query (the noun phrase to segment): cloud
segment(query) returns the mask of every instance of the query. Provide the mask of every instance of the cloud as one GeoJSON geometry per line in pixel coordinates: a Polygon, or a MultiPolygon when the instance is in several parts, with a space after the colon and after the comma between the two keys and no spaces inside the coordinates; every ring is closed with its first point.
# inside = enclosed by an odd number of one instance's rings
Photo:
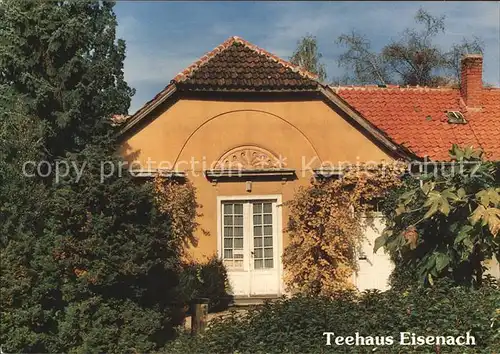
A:
{"type": "Polygon", "coordinates": [[[436,15],[445,14],[447,31],[437,39],[437,44],[447,47],[465,37],[478,36],[484,40],[486,48],[484,61],[486,81],[500,87],[500,69],[498,65],[500,58],[500,3],[476,2],[430,2],[426,3],[398,2],[210,2],[190,3],[158,2],[154,3],[122,2],[116,6],[119,25],[117,33],[127,41],[127,58],[125,62],[125,76],[130,85],[137,89],[130,112],[134,111],[158,92],[179,72],[230,36],[238,35],[285,59],[290,57],[299,39],[308,32],[316,36],[330,77],[340,75],[343,71],[337,66],[336,59],[343,50],[335,44],[335,39],[341,34],[355,29],[370,39],[376,51],[409,26],[414,26],[414,14],[420,6],[436,15]]]}

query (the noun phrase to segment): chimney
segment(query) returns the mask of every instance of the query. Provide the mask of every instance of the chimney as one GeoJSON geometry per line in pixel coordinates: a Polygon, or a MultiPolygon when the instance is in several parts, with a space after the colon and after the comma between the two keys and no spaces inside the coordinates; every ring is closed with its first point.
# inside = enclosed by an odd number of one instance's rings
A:
{"type": "Polygon", "coordinates": [[[460,90],[461,96],[468,108],[479,108],[481,107],[482,79],[482,71],[483,57],[479,54],[468,54],[462,57],[461,66],[461,77],[460,90]]]}

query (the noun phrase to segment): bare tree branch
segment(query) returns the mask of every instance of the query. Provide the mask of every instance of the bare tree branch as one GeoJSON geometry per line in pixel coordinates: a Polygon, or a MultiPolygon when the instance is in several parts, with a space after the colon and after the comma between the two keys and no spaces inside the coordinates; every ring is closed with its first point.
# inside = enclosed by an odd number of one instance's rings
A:
{"type": "Polygon", "coordinates": [[[435,86],[454,82],[458,82],[460,73],[460,59],[463,54],[472,53],[482,53],[484,45],[480,39],[475,37],[471,40],[464,39],[460,44],[453,44],[449,51],[434,44],[435,37],[445,31],[445,17],[432,15],[423,9],[419,9],[414,17],[416,24],[422,28],[408,28],[399,34],[399,38],[384,46],[379,54],[370,50],[370,42],[363,36],[354,32],[339,36],[336,43],[348,49],[338,57],[338,65],[352,72],[353,81],[363,84],[385,84],[390,82],[405,85],[435,86]]]}

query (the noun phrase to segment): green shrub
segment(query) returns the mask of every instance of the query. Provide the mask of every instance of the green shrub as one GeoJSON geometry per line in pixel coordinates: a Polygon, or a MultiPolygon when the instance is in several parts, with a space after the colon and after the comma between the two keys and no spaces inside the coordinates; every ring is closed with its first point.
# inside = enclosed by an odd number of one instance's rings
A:
{"type": "MultiPolygon", "coordinates": [[[[117,21],[110,1],[31,1],[1,0],[0,5],[0,317],[0,352],[17,353],[112,353],[149,352],[163,347],[177,324],[176,288],[183,244],[172,231],[172,217],[161,212],[151,183],[133,177],[118,152],[117,127],[110,124],[110,116],[127,113],[133,91],[123,78],[124,42],[115,37],[117,21]],[[31,161],[45,167],[30,177],[22,173],[24,164],[31,161]],[[54,168],[66,165],[76,168],[63,168],[57,173],[54,168]]],[[[36,167],[27,167],[31,173],[36,167]]]]}
{"type": "Polygon", "coordinates": [[[226,269],[222,261],[215,256],[203,263],[191,262],[184,265],[180,275],[179,290],[186,303],[190,303],[194,298],[209,298],[209,311],[217,311],[226,309],[231,298],[228,294],[229,283],[226,269]]]}
{"type": "Polygon", "coordinates": [[[374,251],[382,247],[396,259],[396,268],[414,268],[419,283],[431,285],[436,278],[448,278],[461,285],[480,287],[485,269],[483,261],[500,257],[500,218],[500,180],[494,178],[497,173],[498,164],[485,160],[482,151],[469,147],[461,148],[454,144],[449,152],[449,159],[458,165],[439,169],[439,173],[425,173],[413,178],[405,179],[403,184],[392,190],[383,208],[386,224],[384,232],[375,241],[374,251]]]}
{"type": "Polygon", "coordinates": [[[419,353],[493,353],[500,350],[500,291],[492,287],[485,287],[479,290],[472,290],[444,285],[439,287],[428,289],[413,289],[406,292],[390,291],[383,293],[376,291],[366,291],[359,298],[353,293],[344,293],[336,299],[301,297],[281,300],[251,309],[245,314],[233,312],[228,316],[211,322],[205,334],[194,337],[182,334],[176,341],[169,343],[165,351],[169,353],[320,353],[324,352],[339,353],[419,353]],[[476,340],[476,346],[463,347],[457,346],[441,347],[439,352],[435,346],[424,346],[416,347],[399,345],[400,332],[412,332],[419,336],[435,335],[453,336],[464,335],[469,330],[476,340]],[[350,336],[358,332],[363,336],[394,336],[395,343],[390,346],[326,346],[325,332],[335,332],[336,336],[350,336]]]}

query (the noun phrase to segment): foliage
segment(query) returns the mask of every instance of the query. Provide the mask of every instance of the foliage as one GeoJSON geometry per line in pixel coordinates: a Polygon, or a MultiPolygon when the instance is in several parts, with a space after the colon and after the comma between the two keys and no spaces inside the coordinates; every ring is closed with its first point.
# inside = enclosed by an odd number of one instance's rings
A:
{"type": "Polygon", "coordinates": [[[372,210],[374,202],[399,183],[399,177],[404,170],[403,164],[397,163],[382,164],[374,166],[360,165],[346,166],[341,179],[330,179],[322,181],[315,181],[307,188],[301,188],[288,204],[290,215],[287,231],[289,235],[290,243],[284,250],[283,261],[285,272],[285,282],[291,291],[312,295],[333,295],[337,291],[352,288],[351,276],[357,267],[356,252],[363,239],[364,231],[370,219],[364,216],[372,210]]]}
{"type": "Polygon", "coordinates": [[[235,312],[224,318],[213,320],[204,335],[194,337],[184,335],[168,345],[164,351],[171,353],[371,353],[375,351],[383,353],[435,353],[439,352],[454,353],[492,353],[500,349],[499,343],[500,315],[500,290],[486,286],[478,291],[444,284],[436,288],[418,288],[403,293],[392,290],[383,293],[376,291],[366,291],[359,296],[352,292],[344,292],[334,299],[321,297],[295,297],[265,304],[264,306],[250,309],[247,313],[235,312]],[[441,348],[434,346],[400,346],[399,341],[401,331],[412,332],[422,336],[431,335],[458,336],[470,331],[476,340],[476,346],[464,347],[460,346],[441,348]],[[336,336],[353,336],[357,332],[363,336],[393,336],[395,343],[390,346],[326,346],[325,332],[334,332],[336,336]]]}
{"type": "Polygon", "coordinates": [[[326,72],[324,64],[320,62],[322,55],[318,49],[317,40],[314,36],[310,35],[306,35],[297,42],[297,47],[290,59],[291,63],[300,67],[312,73],[317,74],[320,81],[324,81],[326,78],[326,72]]]}
{"type": "MultiPolygon", "coordinates": [[[[32,279],[37,275],[30,265],[33,251],[38,243],[36,237],[43,227],[42,219],[47,215],[44,202],[49,192],[45,186],[32,180],[19,176],[24,160],[38,159],[40,154],[38,150],[43,144],[43,126],[25,112],[22,97],[17,97],[11,89],[2,84],[0,94],[0,235],[0,316],[0,340],[4,350],[8,348],[23,348],[16,345],[20,342],[30,342],[33,347],[37,341],[49,340],[47,334],[32,332],[27,324],[43,315],[43,308],[39,303],[38,289],[32,285],[32,279]],[[16,295],[20,293],[28,294],[31,290],[34,294],[31,299],[16,295]]],[[[44,288],[51,289],[48,283],[44,288]]]]}
{"type": "MultiPolygon", "coordinates": [[[[2,216],[6,221],[2,226],[2,324],[1,339],[5,349],[11,351],[34,352],[88,351],[121,352],[139,347],[142,352],[154,349],[172,334],[176,308],[172,307],[180,264],[178,257],[181,245],[170,234],[170,219],[156,209],[152,184],[136,185],[130,176],[125,173],[120,178],[117,174],[100,183],[99,162],[110,156],[103,155],[101,148],[89,146],[77,157],[88,163],[86,172],[78,183],[73,176],[65,178],[58,184],[45,189],[35,184],[39,189],[48,191],[43,201],[34,204],[33,224],[28,224],[16,212],[25,200],[13,201],[12,194],[2,194],[2,216]],[[96,324],[102,325],[107,331],[98,331],[96,324]],[[105,324],[116,326],[116,331],[105,324]]],[[[114,160],[114,165],[117,169],[120,161],[114,160]]],[[[15,193],[17,189],[13,187],[10,192],[15,193]]]]}
{"type": "Polygon", "coordinates": [[[151,351],[160,348],[172,333],[177,311],[175,305],[182,244],[171,234],[171,217],[157,208],[153,183],[137,183],[125,169],[116,152],[115,130],[109,119],[114,113],[126,113],[132,92],[123,79],[124,42],[115,40],[116,21],[112,3],[97,1],[68,1],[60,2],[3,0],[0,4],[0,260],[1,300],[0,342],[5,352],[104,352],[151,351]],[[53,172],[44,177],[39,174],[28,177],[22,174],[25,161],[47,161],[43,172],[53,172]],[[63,162],[74,168],[54,173],[55,164],[63,162]],[[75,166],[84,173],[77,175],[75,166]]]}
{"type": "Polygon", "coordinates": [[[369,41],[366,37],[354,31],[348,34],[343,34],[337,38],[337,43],[348,50],[339,57],[339,66],[352,71],[352,77],[348,76],[339,80],[345,83],[350,81],[357,84],[374,84],[385,85],[391,83],[397,83],[403,85],[440,86],[459,83],[460,73],[460,59],[463,54],[483,53],[483,44],[479,38],[475,37],[471,39],[463,38],[461,43],[452,44],[451,49],[447,50],[436,45],[434,39],[445,31],[445,17],[432,15],[423,9],[419,9],[415,16],[416,24],[422,26],[422,29],[408,28],[395,40],[385,45],[380,52],[373,51],[369,41]]]}
{"type": "Polygon", "coordinates": [[[199,225],[196,221],[197,214],[196,209],[201,206],[196,202],[196,189],[190,181],[180,182],[173,179],[166,178],[159,175],[154,178],[155,196],[156,202],[160,211],[168,215],[171,220],[171,230],[173,237],[185,245],[184,250],[191,245],[197,245],[197,241],[194,237],[194,233],[199,225]]]}
{"type": "Polygon", "coordinates": [[[178,288],[182,293],[181,297],[188,303],[197,298],[209,298],[209,311],[218,311],[226,309],[229,303],[230,297],[228,294],[229,290],[229,282],[226,269],[222,261],[218,257],[214,256],[202,263],[198,262],[190,262],[183,265],[178,288]]]}
{"type": "Polygon", "coordinates": [[[156,348],[153,338],[158,335],[158,328],[164,320],[162,313],[154,309],[141,306],[136,301],[113,299],[104,299],[99,296],[72,302],[66,307],[64,319],[59,329],[60,336],[66,340],[69,348],[68,353],[87,353],[94,352],[105,353],[109,352],[122,353],[129,353],[148,352],[156,348]]]}
{"type": "Polygon", "coordinates": [[[432,285],[434,279],[440,277],[448,277],[460,284],[480,286],[483,272],[482,262],[495,256],[500,260],[500,181],[498,177],[498,164],[481,160],[482,152],[468,148],[459,148],[455,144],[449,152],[454,165],[440,170],[435,170],[421,176],[422,186],[413,181],[400,187],[395,193],[399,196],[393,200],[393,208],[387,210],[387,227],[376,242],[376,248],[383,246],[389,250],[397,259],[399,267],[414,268],[422,281],[427,281],[432,285]]]}
{"type": "Polygon", "coordinates": [[[25,0],[5,0],[0,3],[0,83],[11,86],[16,93],[24,95],[27,113],[42,118],[46,127],[45,146],[49,155],[57,157],[64,156],[66,152],[80,151],[94,136],[101,137],[109,130],[109,118],[114,114],[126,113],[133,93],[124,80],[123,63],[125,56],[125,45],[123,40],[115,40],[116,19],[112,9],[114,5],[109,2],[90,1],[52,2],[25,0]]]}

